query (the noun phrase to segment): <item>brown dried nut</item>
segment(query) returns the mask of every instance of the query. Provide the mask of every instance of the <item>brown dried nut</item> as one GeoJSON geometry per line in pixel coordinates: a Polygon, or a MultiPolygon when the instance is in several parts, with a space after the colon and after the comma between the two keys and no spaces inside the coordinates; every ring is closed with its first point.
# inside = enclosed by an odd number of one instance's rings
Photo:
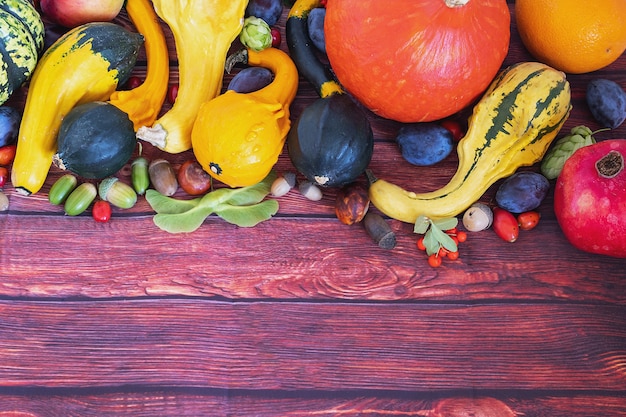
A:
{"type": "Polygon", "coordinates": [[[364,218],[369,208],[370,202],[369,194],[367,188],[361,184],[353,183],[338,190],[335,205],[335,212],[338,219],[344,224],[349,225],[359,222],[364,218]]]}
{"type": "Polygon", "coordinates": [[[177,175],[169,161],[162,159],[154,159],[149,166],[149,173],[150,181],[154,188],[160,193],[166,196],[172,196],[177,191],[178,187],[177,175]]]}
{"type": "Polygon", "coordinates": [[[378,246],[384,249],[393,249],[396,245],[396,238],[395,234],[387,222],[378,214],[371,212],[367,212],[363,220],[363,223],[366,230],[370,236],[378,246]]]}

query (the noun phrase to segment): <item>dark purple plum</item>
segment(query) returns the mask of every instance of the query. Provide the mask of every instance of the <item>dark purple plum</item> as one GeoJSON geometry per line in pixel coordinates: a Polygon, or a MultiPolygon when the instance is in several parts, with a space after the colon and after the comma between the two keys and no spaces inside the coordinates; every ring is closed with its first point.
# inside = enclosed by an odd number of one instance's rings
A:
{"type": "Polygon", "coordinates": [[[273,80],[274,76],[273,72],[266,68],[260,67],[247,67],[238,72],[230,81],[227,88],[229,90],[233,90],[240,93],[247,93],[258,90],[270,84],[273,80]]]}
{"type": "Polygon", "coordinates": [[[269,26],[275,25],[281,17],[283,9],[283,5],[282,0],[250,0],[246,8],[245,15],[246,17],[253,16],[263,19],[269,26]]]}
{"type": "Polygon", "coordinates": [[[622,124],[626,118],[626,93],[622,87],[614,81],[606,79],[594,79],[588,83],[586,94],[586,99],[589,109],[594,117],[602,126],[614,129],[622,124]]]}
{"type": "Polygon", "coordinates": [[[517,213],[517,214],[536,209],[546,197],[550,187],[550,183],[548,179],[540,173],[529,171],[520,171],[506,178],[500,185],[496,193],[495,198],[498,206],[512,213],[517,213]]]}
{"type": "Polygon", "coordinates": [[[13,144],[17,141],[22,114],[18,109],[8,106],[0,106],[0,147],[13,144]]]}
{"type": "Polygon", "coordinates": [[[324,53],[326,53],[325,42],[324,23],[325,19],[326,9],[322,7],[318,7],[312,9],[309,13],[307,19],[307,25],[309,36],[314,46],[319,50],[324,53]]]}
{"type": "Polygon", "coordinates": [[[404,158],[410,163],[419,166],[426,166],[433,165],[443,160],[452,152],[454,144],[452,132],[436,123],[415,123],[413,124],[407,124],[401,127],[396,137],[396,141],[404,158]]]}

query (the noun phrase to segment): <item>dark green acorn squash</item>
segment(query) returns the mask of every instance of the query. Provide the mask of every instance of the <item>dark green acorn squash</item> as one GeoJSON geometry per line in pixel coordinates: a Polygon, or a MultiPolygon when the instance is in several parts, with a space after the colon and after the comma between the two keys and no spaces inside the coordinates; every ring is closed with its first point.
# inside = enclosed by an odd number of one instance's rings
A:
{"type": "Polygon", "coordinates": [[[108,102],[95,101],[74,107],[67,115],[62,122],[57,139],[58,150],[53,162],[59,167],[70,171],[84,178],[95,179],[101,179],[114,174],[118,171],[129,161],[136,145],[134,126],[127,114],[108,102]]]}
{"type": "Polygon", "coordinates": [[[348,94],[336,94],[319,99],[305,109],[291,128],[287,139],[288,153],[294,167],[311,181],[319,185],[329,187],[339,187],[352,182],[366,169],[372,157],[373,151],[373,135],[369,122],[364,113],[348,94]]]}
{"type": "Polygon", "coordinates": [[[4,103],[10,98],[14,91],[20,88],[24,82],[28,80],[38,61],[39,56],[44,44],[44,24],[39,14],[28,0],[3,0],[0,4],[0,104],[4,103]]]}
{"type": "Polygon", "coordinates": [[[290,54],[299,72],[317,91],[320,98],[303,110],[301,114],[291,128],[287,138],[288,153],[294,167],[310,181],[318,185],[329,187],[339,187],[352,182],[365,171],[372,157],[373,151],[373,133],[365,111],[342,88],[333,78],[330,71],[317,55],[307,29],[307,16],[316,2],[298,0],[291,8],[286,24],[286,37],[290,54]]]}

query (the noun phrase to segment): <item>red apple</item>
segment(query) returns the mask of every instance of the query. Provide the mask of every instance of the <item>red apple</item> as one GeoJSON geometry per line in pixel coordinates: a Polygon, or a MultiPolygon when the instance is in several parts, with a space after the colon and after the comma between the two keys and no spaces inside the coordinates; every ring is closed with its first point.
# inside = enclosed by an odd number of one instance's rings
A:
{"type": "Polygon", "coordinates": [[[583,251],[626,259],[626,171],[624,164],[626,157],[626,139],[611,139],[580,148],[567,160],[556,182],[554,197],[554,208],[557,220],[566,237],[572,245],[583,251]]]}
{"type": "Polygon", "coordinates": [[[107,22],[113,20],[119,13],[124,4],[124,0],[103,0],[99,1],[89,0],[40,0],[40,7],[43,15],[52,22],[70,28],[76,27],[85,23],[96,22],[107,22]]]}

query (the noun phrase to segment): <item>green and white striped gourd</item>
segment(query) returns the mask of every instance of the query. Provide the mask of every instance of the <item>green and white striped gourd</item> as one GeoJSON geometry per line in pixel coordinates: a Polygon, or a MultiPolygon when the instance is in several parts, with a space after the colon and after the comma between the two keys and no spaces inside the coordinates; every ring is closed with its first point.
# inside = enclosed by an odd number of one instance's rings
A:
{"type": "Polygon", "coordinates": [[[35,67],[44,44],[44,24],[39,14],[28,0],[3,0],[0,4],[0,104],[5,103],[17,89],[21,87],[29,78],[35,67]]]}
{"type": "Polygon", "coordinates": [[[468,123],[468,131],[457,147],[458,169],[447,185],[436,191],[420,194],[406,190],[390,182],[372,177],[369,191],[372,204],[389,217],[414,224],[418,217],[444,218],[457,216],[479,199],[497,180],[508,177],[521,167],[532,165],[541,159],[567,119],[571,109],[570,87],[564,73],[539,62],[523,62],[508,67],[497,76],[474,108],[468,123]]]}

